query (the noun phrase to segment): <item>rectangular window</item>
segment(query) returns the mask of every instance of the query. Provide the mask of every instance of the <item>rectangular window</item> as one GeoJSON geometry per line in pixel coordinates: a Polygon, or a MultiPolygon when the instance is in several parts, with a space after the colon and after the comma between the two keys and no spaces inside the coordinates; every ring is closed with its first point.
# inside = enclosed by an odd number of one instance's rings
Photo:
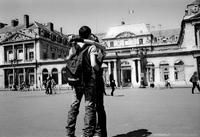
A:
{"type": "Polygon", "coordinates": [[[14,58],[14,55],[12,50],[10,50],[6,53],[8,53],[8,61],[11,60],[15,59],[14,58]]]}
{"type": "Polygon", "coordinates": [[[24,75],[23,74],[19,74],[18,77],[19,84],[22,84],[24,81],[24,75]]]}
{"type": "Polygon", "coordinates": [[[47,49],[43,49],[43,59],[47,59],[47,49]]]}
{"type": "Polygon", "coordinates": [[[139,45],[142,45],[143,43],[143,39],[139,39],[139,45]]]}
{"type": "Polygon", "coordinates": [[[110,47],[114,47],[114,42],[112,40],[110,43],[110,47]]]}
{"type": "Polygon", "coordinates": [[[17,57],[19,60],[23,60],[24,56],[23,51],[23,49],[18,49],[17,52],[18,50],[17,57]]]}
{"type": "Polygon", "coordinates": [[[124,40],[124,45],[127,46],[129,45],[129,41],[128,40],[124,40]]]}
{"type": "Polygon", "coordinates": [[[31,87],[32,86],[34,85],[34,74],[29,74],[29,79],[31,87]]]}
{"type": "Polygon", "coordinates": [[[29,60],[33,60],[34,58],[34,52],[29,52],[29,60]]]}
{"type": "Polygon", "coordinates": [[[174,76],[176,81],[184,81],[184,66],[182,65],[175,65],[174,68],[174,76]]]}
{"type": "Polygon", "coordinates": [[[11,74],[8,75],[9,85],[13,85],[13,75],[11,74]]]}
{"type": "Polygon", "coordinates": [[[52,59],[55,59],[55,54],[56,53],[52,52],[52,59]]]}

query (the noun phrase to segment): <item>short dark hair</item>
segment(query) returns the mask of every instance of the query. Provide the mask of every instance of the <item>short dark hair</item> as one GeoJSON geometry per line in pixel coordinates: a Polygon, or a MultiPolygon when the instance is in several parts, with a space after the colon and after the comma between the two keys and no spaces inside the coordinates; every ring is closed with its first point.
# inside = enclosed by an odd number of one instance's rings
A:
{"type": "Polygon", "coordinates": [[[81,38],[85,38],[85,39],[89,38],[89,37],[91,33],[91,29],[87,26],[82,26],[79,30],[79,35],[81,38]]]}

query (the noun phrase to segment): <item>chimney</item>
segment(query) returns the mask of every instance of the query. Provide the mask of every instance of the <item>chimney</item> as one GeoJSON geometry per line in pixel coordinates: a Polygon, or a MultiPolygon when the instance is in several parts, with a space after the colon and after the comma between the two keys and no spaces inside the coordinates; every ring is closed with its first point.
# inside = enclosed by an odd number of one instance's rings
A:
{"type": "Polygon", "coordinates": [[[18,26],[19,21],[17,20],[19,19],[13,19],[15,20],[11,20],[11,26],[14,27],[18,26]]]}
{"type": "Polygon", "coordinates": [[[27,29],[29,26],[29,16],[28,15],[24,15],[24,24],[27,29]]]}
{"type": "Polygon", "coordinates": [[[60,29],[60,33],[63,34],[63,30],[61,26],[60,29]]]}
{"type": "Polygon", "coordinates": [[[54,26],[52,22],[48,22],[47,25],[47,26],[50,31],[54,31],[54,26]]]}

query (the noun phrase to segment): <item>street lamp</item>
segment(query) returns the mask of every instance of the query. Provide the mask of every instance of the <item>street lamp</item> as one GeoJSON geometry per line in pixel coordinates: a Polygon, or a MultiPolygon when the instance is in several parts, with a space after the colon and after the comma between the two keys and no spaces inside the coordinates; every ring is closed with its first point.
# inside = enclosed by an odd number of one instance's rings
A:
{"type": "Polygon", "coordinates": [[[13,59],[10,60],[10,61],[14,71],[14,77],[13,75],[14,80],[14,84],[13,85],[14,91],[17,91],[17,75],[15,74],[17,74],[15,69],[15,65],[17,65],[19,61],[22,61],[16,58],[13,59]]]}
{"type": "Polygon", "coordinates": [[[141,88],[145,88],[146,86],[146,70],[147,58],[146,60],[147,49],[145,48],[146,49],[142,48],[140,48],[136,50],[137,54],[136,52],[137,55],[140,59],[141,75],[140,89],[141,88]]]}

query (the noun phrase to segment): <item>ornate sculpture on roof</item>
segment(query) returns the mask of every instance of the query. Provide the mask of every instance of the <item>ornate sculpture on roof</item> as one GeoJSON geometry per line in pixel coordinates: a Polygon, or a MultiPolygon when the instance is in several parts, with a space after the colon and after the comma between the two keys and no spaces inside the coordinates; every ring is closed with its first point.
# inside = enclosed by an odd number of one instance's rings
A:
{"type": "Polygon", "coordinates": [[[15,33],[12,35],[3,40],[3,42],[7,42],[20,41],[32,39],[32,38],[28,36],[18,32],[16,33],[15,33]]]}
{"type": "Polygon", "coordinates": [[[187,9],[185,11],[185,16],[190,16],[195,15],[199,13],[200,13],[200,0],[196,0],[192,3],[187,5],[187,9]]]}

